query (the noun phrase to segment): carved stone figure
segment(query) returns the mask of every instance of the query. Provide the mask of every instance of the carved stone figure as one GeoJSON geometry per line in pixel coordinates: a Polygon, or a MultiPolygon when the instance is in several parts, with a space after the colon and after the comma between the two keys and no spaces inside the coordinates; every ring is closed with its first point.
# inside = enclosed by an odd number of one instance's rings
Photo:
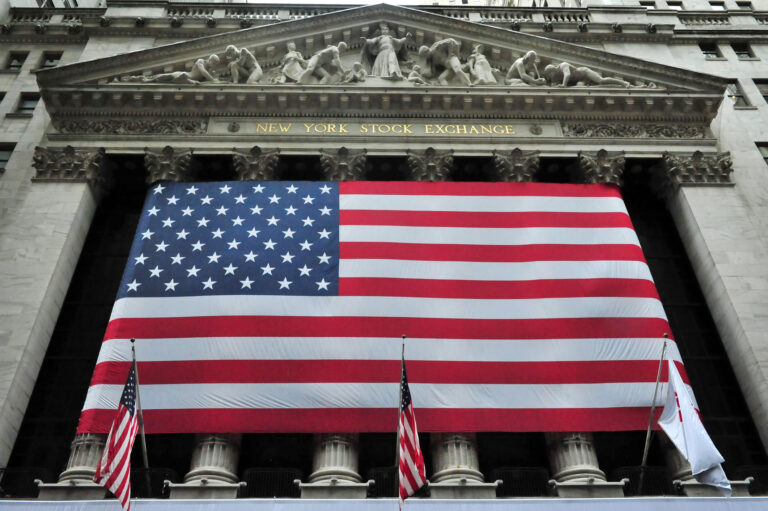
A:
{"type": "Polygon", "coordinates": [[[205,81],[208,81],[216,83],[220,82],[219,75],[220,59],[215,53],[206,59],[199,59],[195,61],[192,68],[189,72],[185,71],[180,71],[147,76],[140,75],[136,76],[122,76],[119,81],[126,82],[157,83],[198,84],[205,81]]]}
{"type": "Polygon", "coordinates": [[[466,66],[470,74],[473,85],[494,85],[498,83],[494,73],[499,71],[492,67],[483,53],[484,46],[481,44],[475,44],[472,52],[468,58],[466,66]]]}
{"type": "Polygon", "coordinates": [[[356,62],[352,65],[352,69],[347,72],[345,79],[344,77],[343,83],[351,83],[364,82],[368,75],[360,62],[356,62]]]}
{"type": "Polygon", "coordinates": [[[438,83],[442,85],[448,85],[449,81],[455,77],[464,85],[471,86],[471,81],[469,75],[463,70],[459,58],[460,43],[452,38],[448,38],[435,42],[431,47],[423,46],[419,49],[419,54],[426,59],[426,63],[429,68],[429,76],[437,79],[438,83]]]}
{"type": "Polygon", "coordinates": [[[536,60],[537,56],[535,51],[528,51],[525,55],[519,58],[510,66],[505,79],[505,83],[509,85],[519,85],[523,84],[534,85],[546,85],[546,80],[540,76],[536,64],[536,60]]]}
{"type": "Polygon", "coordinates": [[[259,79],[263,76],[263,72],[258,62],[253,54],[245,48],[238,49],[235,45],[228,45],[225,51],[225,59],[226,65],[229,70],[232,83],[240,83],[241,79],[244,79],[244,83],[249,84],[257,83],[259,79]]]}
{"type": "Polygon", "coordinates": [[[400,69],[399,60],[407,60],[407,54],[406,41],[412,38],[411,33],[407,33],[404,38],[396,38],[391,35],[389,26],[385,23],[381,23],[377,32],[374,38],[370,39],[363,37],[360,38],[362,42],[361,60],[369,66],[371,70],[369,75],[400,80],[404,78],[400,69]]]}
{"type": "Polygon", "coordinates": [[[413,65],[412,69],[407,78],[407,80],[415,85],[428,85],[428,83],[421,74],[421,67],[418,65],[413,65]]]}
{"type": "Polygon", "coordinates": [[[346,43],[342,41],[336,46],[330,45],[324,49],[320,50],[313,55],[308,62],[305,70],[300,77],[298,83],[303,84],[311,84],[313,77],[319,79],[319,84],[337,83],[341,80],[346,70],[343,66],[340,60],[340,52],[345,51],[348,47],[346,43]]]}
{"type": "Polygon", "coordinates": [[[287,47],[288,53],[282,58],[281,65],[282,63],[281,75],[278,81],[280,83],[285,83],[298,82],[307,65],[307,61],[303,57],[301,53],[296,50],[296,46],[294,42],[288,42],[287,47]]]}
{"type": "Polygon", "coordinates": [[[567,87],[569,85],[577,85],[581,83],[588,85],[615,85],[625,87],[631,87],[630,82],[615,78],[603,77],[595,71],[587,67],[576,67],[567,62],[563,62],[558,65],[547,65],[544,70],[544,76],[551,86],[567,87]]]}

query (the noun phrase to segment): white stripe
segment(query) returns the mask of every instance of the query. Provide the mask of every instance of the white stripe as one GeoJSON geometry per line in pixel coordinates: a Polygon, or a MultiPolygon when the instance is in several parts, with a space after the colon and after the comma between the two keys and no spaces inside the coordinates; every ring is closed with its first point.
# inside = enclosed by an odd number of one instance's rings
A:
{"type": "Polygon", "coordinates": [[[360,225],[340,225],[339,240],[343,242],[375,242],[439,244],[460,244],[506,246],[537,244],[613,245],[614,244],[625,244],[640,245],[637,236],[632,229],[623,227],[615,228],[479,228],[452,227],[424,227],[376,225],[372,226],[360,225]]]}
{"type": "MultiPolygon", "coordinates": [[[[141,399],[144,410],[169,409],[252,409],[391,408],[397,402],[399,383],[320,383],[228,384],[189,384],[143,385],[141,389],[141,399]]],[[[421,408],[529,408],[533,409],[570,408],[638,407],[649,406],[656,383],[650,382],[583,384],[522,384],[514,385],[492,384],[409,384],[414,399],[421,408]]],[[[84,409],[114,409],[122,390],[122,385],[95,385],[89,388],[84,409]]],[[[666,394],[666,384],[662,384],[656,404],[663,405],[666,394]]]]}
{"type": "Polygon", "coordinates": [[[622,200],[616,197],[564,197],[542,196],[486,196],[392,195],[340,194],[339,200],[340,210],[423,211],[461,211],[494,212],[615,212],[626,213],[626,208],[622,200]]]}
{"type": "MultiPolygon", "coordinates": [[[[255,337],[213,337],[215,338],[136,339],[137,358],[142,362],[213,360],[399,360],[401,355],[401,340],[390,338],[330,338],[326,337],[308,338],[291,337],[279,338],[255,337]]],[[[452,339],[427,339],[409,338],[407,344],[407,360],[530,362],[558,361],[643,360],[659,360],[663,339],[658,338],[494,340],[452,339]]],[[[131,344],[129,339],[113,339],[103,343],[97,362],[131,362],[131,344]]],[[[669,342],[668,350],[675,361],[681,360],[676,343],[669,342]]]]}
{"type": "Polygon", "coordinates": [[[599,297],[534,299],[501,299],[493,300],[396,297],[357,297],[335,296],[326,297],[288,296],[227,296],[155,298],[123,298],[117,301],[113,310],[112,318],[144,318],[221,316],[223,310],[230,316],[292,316],[296,315],[319,317],[391,317],[416,318],[495,319],[534,319],[623,317],[666,318],[660,300],[653,298],[599,297]]]}
{"type": "Polygon", "coordinates": [[[646,264],[640,261],[559,261],[503,262],[422,261],[379,259],[341,259],[339,263],[339,276],[343,278],[348,277],[365,277],[421,279],[495,281],[529,281],[545,279],[580,279],[613,278],[653,280],[646,264]]]}

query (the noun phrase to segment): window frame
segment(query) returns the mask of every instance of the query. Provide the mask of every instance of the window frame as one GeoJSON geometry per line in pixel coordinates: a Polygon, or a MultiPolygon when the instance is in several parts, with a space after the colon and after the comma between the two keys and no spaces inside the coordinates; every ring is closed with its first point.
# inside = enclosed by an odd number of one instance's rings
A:
{"type": "Polygon", "coordinates": [[[755,54],[751,46],[748,42],[731,42],[730,44],[731,48],[738,59],[744,61],[755,60],[759,60],[759,58],[755,56],[755,54]],[[740,47],[743,49],[736,49],[740,47]]]}
{"type": "Polygon", "coordinates": [[[742,87],[738,81],[729,83],[726,90],[726,94],[733,100],[734,109],[747,108],[754,108],[751,104],[746,96],[742,87]]]}
{"type": "Polygon", "coordinates": [[[3,174],[6,168],[7,168],[7,164],[11,157],[15,149],[15,144],[11,143],[0,143],[0,174],[3,174]],[[7,158],[4,157],[5,153],[7,153],[7,158]]]}
{"type": "Polygon", "coordinates": [[[36,92],[22,92],[19,96],[18,101],[12,113],[14,117],[31,117],[41,98],[40,94],[36,92]],[[30,109],[29,106],[34,98],[34,104],[30,109]]]}
{"type": "Polygon", "coordinates": [[[17,73],[21,71],[26,61],[29,56],[29,52],[17,51],[12,51],[8,53],[8,56],[4,66],[4,70],[17,73]],[[18,66],[13,63],[17,61],[19,62],[18,66]]]}
{"type": "Polygon", "coordinates": [[[724,12],[727,10],[724,1],[716,0],[712,0],[708,2],[711,10],[719,12],[724,12]]]}
{"type": "Polygon", "coordinates": [[[53,68],[59,66],[61,60],[63,56],[63,51],[45,51],[42,52],[40,61],[39,65],[39,69],[48,69],[53,68]],[[52,65],[45,65],[49,61],[56,62],[52,65]],[[53,59],[52,56],[56,56],[58,58],[53,59]]]}
{"type": "Polygon", "coordinates": [[[666,3],[669,10],[681,11],[685,10],[684,3],[680,0],[668,0],[666,3]]]}
{"type": "Polygon", "coordinates": [[[728,60],[724,58],[722,53],[717,42],[703,41],[699,41],[698,45],[701,52],[705,59],[706,60],[728,60]],[[708,49],[705,47],[711,47],[708,49]],[[714,53],[714,56],[711,55],[714,53]]]}

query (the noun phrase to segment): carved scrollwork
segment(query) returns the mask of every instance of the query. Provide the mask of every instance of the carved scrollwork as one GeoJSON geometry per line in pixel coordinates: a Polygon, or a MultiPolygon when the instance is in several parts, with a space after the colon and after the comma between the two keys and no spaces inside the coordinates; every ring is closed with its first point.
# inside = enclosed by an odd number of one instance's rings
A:
{"type": "Polygon", "coordinates": [[[256,145],[246,152],[234,149],[233,159],[234,169],[240,180],[276,180],[275,170],[279,161],[279,149],[273,149],[263,150],[256,145]]]}
{"type": "Polygon", "coordinates": [[[574,137],[597,138],[686,138],[697,139],[704,138],[706,134],[706,128],[702,126],[691,126],[644,124],[596,124],[575,123],[563,125],[564,136],[574,137]]]}
{"type": "Polygon", "coordinates": [[[345,146],[336,151],[330,151],[320,150],[320,161],[326,180],[335,181],[360,180],[364,178],[367,153],[366,149],[349,151],[345,146]]]}
{"type": "Polygon", "coordinates": [[[411,175],[411,180],[418,181],[446,181],[452,169],[454,160],[452,150],[442,151],[436,151],[433,147],[428,147],[422,155],[412,153],[409,149],[407,153],[407,160],[411,175]]]}
{"type": "Polygon", "coordinates": [[[82,182],[87,182],[94,186],[103,186],[107,180],[104,170],[104,158],[105,152],[104,148],[93,150],[77,150],[68,145],[62,149],[55,149],[36,146],[33,158],[33,166],[36,170],[35,181],[48,181],[59,182],[63,181],[82,182]]]}
{"type": "Polygon", "coordinates": [[[494,150],[493,154],[495,167],[498,181],[515,182],[532,182],[539,167],[540,160],[539,151],[523,151],[518,148],[508,152],[498,151],[494,150]]]}
{"type": "Polygon", "coordinates": [[[146,120],[124,119],[106,119],[104,120],[66,120],[55,122],[54,126],[60,133],[73,134],[80,133],[110,135],[139,134],[190,135],[206,133],[208,120],[186,120],[150,119],[146,120]]]}
{"type": "Polygon", "coordinates": [[[170,146],[166,146],[160,151],[145,148],[145,167],[148,173],[147,179],[147,183],[151,184],[159,180],[184,181],[189,172],[192,154],[192,150],[186,150],[178,151],[170,146]]]}
{"type": "Polygon", "coordinates": [[[580,168],[583,174],[585,182],[590,184],[611,183],[621,186],[622,182],[622,176],[625,169],[626,161],[623,151],[618,153],[609,153],[605,150],[601,150],[596,153],[589,153],[579,152],[578,156],[579,160],[580,168]]]}

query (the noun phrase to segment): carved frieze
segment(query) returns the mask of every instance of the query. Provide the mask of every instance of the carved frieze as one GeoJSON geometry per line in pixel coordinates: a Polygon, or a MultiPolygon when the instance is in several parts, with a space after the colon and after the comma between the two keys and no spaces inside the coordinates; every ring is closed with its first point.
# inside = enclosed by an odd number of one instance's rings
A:
{"type": "Polygon", "coordinates": [[[583,123],[563,124],[563,134],[568,137],[603,138],[676,138],[697,139],[706,138],[706,126],[701,126],[654,124],[631,124],[583,123]]]}
{"type": "Polygon", "coordinates": [[[234,169],[237,175],[240,180],[274,180],[278,177],[274,174],[279,160],[279,149],[273,149],[263,150],[257,146],[253,146],[249,151],[241,151],[235,148],[233,156],[234,169]]]}
{"type": "Polygon", "coordinates": [[[625,169],[626,161],[624,156],[624,152],[610,153],[604,149],[594,153],[579,152],[578,156],[580,168],[583,174],[584,182],[590,184],[611,183],[620,186],[622,183],[622,176],[625,169]]]}
{"type": "Polygon", "coordinates": [[[494,160],[494,164],[497,174],[497,180],[509,182],[532,182],[539,167],[540,160],[539,151],[523,151],[518,148],[508,152],[494,150],[493,154],[494,160]]]}
{"type": "Polygon", "coordinates": [[[112,119],[94,120],[61,120],[54,124],[57,131],[64,134],[93,134],[116,135],[144,134],[187,135],[201,134],[206,132],[208,120],[170,119],[112,119]]]}
{"type": "Polygon", "coordinates": [[[416,181],[447,181],[453,166],[454,159],[452,150],[442,151],[437,151],[433,148],[429,147],[422,153],[415,153],[410,150],[407,151],[407,161],[411,174],[410,179],[416,181]]]}
{"type": "Polygon", "coordinates": [[[62,149],[49,148],[37,146],[33,156],[33,166],[36,170],[35,181],[45,181],[60,182],[64,181],[79,182],[87,182],[94,186],[103,186],[106,182],[106,177],[104,169],[104,158],[105,152],[104,148],[89,150],[75,149],[71,146],[67,146],[62,149]]]}
{"type": "Polygon", "coordinates": [[[367,150],[350,150],[343,147],[336,151],[332,151],[320,150],[320,160],[321,166],[326,179],[331,181],[364,180],[366,157],[367,150]]]}
{"type": "Polygon", "coordinates": [[[159,180],[184,181],[189,172],[192,154],[192,150],[177,150],[170,146],[167,146],[159,151],[146,148],[144,162],[148,174],[146,183],[151,184],[159,180]]]}

